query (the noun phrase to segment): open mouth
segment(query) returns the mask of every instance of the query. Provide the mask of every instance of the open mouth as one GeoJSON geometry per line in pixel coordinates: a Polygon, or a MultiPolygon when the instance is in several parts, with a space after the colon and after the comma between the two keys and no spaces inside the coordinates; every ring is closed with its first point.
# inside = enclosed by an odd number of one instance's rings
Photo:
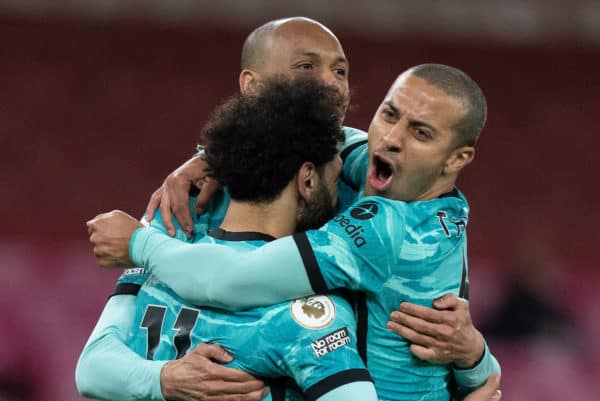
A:
{"type": "Polygon", "coordinates": [[[392,163],[388,160],[384,158],[379,155],[373,155],[373,156],[368,174],[368,181],[371,186],[378,191],[382,191],[386,189],[391,183],[393,175],[393,170],[392,163]]]}
{"type": "Polygon", "coordinates": [[[376,176],[379,180],[384,181],[388,180],[392,175],[392,169],[391,164],[384,160],[378,156],[374,156],[375,170],[376,176]]]}

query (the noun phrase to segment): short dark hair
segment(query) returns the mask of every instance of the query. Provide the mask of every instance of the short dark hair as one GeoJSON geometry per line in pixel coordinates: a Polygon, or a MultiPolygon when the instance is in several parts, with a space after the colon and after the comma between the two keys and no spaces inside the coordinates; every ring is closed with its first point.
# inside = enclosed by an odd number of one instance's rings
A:
{"type": "Polygon", "coordinates": [[[304,162],[311,162],[319,169],[334,158],[338,151],[338,144],[344,140],[340,118],[343,100],[338,91],[314,79],[275,76],[265,79],[257,94],[237,94],[215,110],[203,131],[206,143],[205,155],[210,175],[228,188],[231,198],[241,201],[262,202],[274,200],[294,176],[304,162]]]}
{"type": "Polygon", "coordinates": [[[464,102],[468,110],[465,115],[455,128],[457,133],[457,146],[474,146],[479,138],[485,124],[487,116],[487,105],[485,96],[478,84],[465,73],[456,68],[441,64],[422,64],[409,69],[410,73],[425,80],[430,84],[439,88],[449,95],[457,98],[464,102]]]}

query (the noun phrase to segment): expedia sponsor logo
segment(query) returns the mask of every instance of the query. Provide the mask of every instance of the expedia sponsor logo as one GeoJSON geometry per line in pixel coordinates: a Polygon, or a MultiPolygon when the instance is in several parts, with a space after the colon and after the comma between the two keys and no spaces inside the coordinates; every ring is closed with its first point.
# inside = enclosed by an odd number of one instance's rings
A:
{"type": "Polygon", "coordinates": [[[365,231],[363,227],[359,225],[351,224],[350,225],[351,221],[343,215],[339,215],[334,218],[334,221],[340,225],[353,241],[356,247],[360,248],[366,244],[366,239],[360,235],[365,231]]]}
{"type": "Polygon", "coordinates": [[[339,348],[350,344],[350,339],[347,328],[343,328],[338,330],[324,336],[316,340],[311,343],[311,347],[316,356],[319,357],[323,356],[339,348]]]}
{"type": "Polygon", "coordinates": [[[354,218],[360,220],[367,220],[372,218],[376,215],[378,211],[378,207],[377,203],[373,202],[365,202],[360,204],[355,207],[350,211],[350,215],[354,218]]]}

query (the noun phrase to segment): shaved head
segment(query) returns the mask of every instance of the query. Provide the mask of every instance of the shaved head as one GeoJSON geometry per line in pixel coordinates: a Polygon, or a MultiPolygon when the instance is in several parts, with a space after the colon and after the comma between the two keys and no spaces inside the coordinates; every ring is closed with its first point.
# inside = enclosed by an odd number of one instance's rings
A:
{"type": "Polygon", "coordinates": [[[333,32],[319,22],[303,17],[294,17],[270,21],[255,29],[245,40],[242,51],[240,76],[239,77],[240,89],[241,93],[259,90],[263,80],[276,75],[285,75],[289,77],[301,77],[317,79],[326,85],[336,87],[345,100],[342,113],[344,114],[350,99],[348,81],[349,65],[340,42],[333,32]]]}
{"type": "Polygon", "coordinates": [[[245,69],[258,70],[262,67],[266,57],[266,51],[270,42],[274,37],[277,30],[282,27],[296,25],[310,25],[317,26],[335,37],[332,31],[317,21],[304,17],[293,17],[280,19],[270,21],[260,26],[250,33],[246,39],[242,48],[241,63],[241,70],[245,69]]]}

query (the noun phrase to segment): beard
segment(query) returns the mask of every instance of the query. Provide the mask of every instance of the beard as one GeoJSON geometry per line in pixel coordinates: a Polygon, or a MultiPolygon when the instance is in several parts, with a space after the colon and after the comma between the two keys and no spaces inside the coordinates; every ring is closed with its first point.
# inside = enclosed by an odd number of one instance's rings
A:
{"type": "Polygon", "coordinates": [[[333,200],[331,195],[326,186],[321,182],[317,191],[310,201],[304,203],[304,207],[300,210],[296,230],[298,232],[319,228],[332,218],[333,216],[337,200],[333,200]]]}

